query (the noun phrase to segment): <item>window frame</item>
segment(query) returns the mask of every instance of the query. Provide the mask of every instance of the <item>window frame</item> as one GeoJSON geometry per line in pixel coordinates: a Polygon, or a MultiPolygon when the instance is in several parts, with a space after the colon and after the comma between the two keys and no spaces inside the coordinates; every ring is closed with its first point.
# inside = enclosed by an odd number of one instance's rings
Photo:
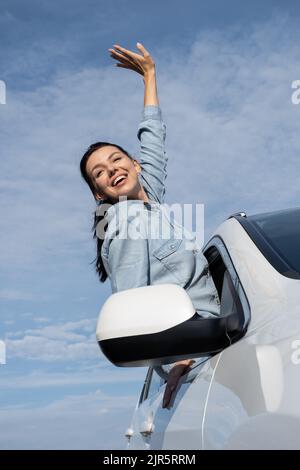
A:
{"type": "MultiPolygon", "coordinates": [[[[148,369],[141,393],[140,395],[139,402],[138,406],[140,406],[143,402],[149,398],[149,392],[154,372],[159,378],[159,376],[155,370],[152,366],[148,368],[148,369]]],[[[160,386],[163,386],[165,382],[162,378],[160,378],[161,382],[160,386]]]]}
{"type": "MultiPolygon", "coordinates": [[[[212,261],[209,258],[209,252],[215,249],[217,250],[225,267],[229,273],[235,290],[240,301],[242,305],[243,310],[245,319],[244,328],[250,323],[251,317],[251,308],[247,296],[234,265],[231,257],[227,249],[224,241],[220,235],[214,235],[202,249],[204,256],[208,259],[209,267],[212,261]]],[[[216,285],[221,300],[221,294],[220,287],[216,285]]],[[[214,281],[215,283],[213,269],[211,272],[214,281]]]]}

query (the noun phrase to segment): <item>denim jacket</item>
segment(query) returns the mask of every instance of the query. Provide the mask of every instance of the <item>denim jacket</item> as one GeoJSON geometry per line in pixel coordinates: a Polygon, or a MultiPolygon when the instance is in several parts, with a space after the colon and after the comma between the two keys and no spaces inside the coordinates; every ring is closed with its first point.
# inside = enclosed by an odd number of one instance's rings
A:
{"type": "Polygon", "coordinates": [[[108,225],[106,231],[101,253],[104,265],[111,282],[112,292],[148,285],[167,283],[173,283],[182,286],[189,295],[198,314],[204,317],[220,314],[220,303],[217,291],[209,270],[207,261],[196,241],[195,236],[190,233],[178,223],[171,219],[164,205],[166,170],[168,157],[165,150],[166,126],[163,120],[160,106],[149,105],[144,107],[138,129],[137,136],[140,142],[140,162],[142,170],[140,176],[140,181],[144,188],[149,199],[149,203],[139,200],[124,200],[115,204],[108,209],[105,215],[108,225]]]}

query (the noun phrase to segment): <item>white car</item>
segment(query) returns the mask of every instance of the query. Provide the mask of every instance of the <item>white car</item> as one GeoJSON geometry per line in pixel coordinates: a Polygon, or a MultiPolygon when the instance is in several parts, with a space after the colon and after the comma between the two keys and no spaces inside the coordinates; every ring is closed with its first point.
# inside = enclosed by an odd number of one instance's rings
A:
{"type": "Polygon", "coordinates": [[[114,365],[126,367],[150,366],[127,433],[127,449],[300,449],[300,208],[247,216],[243,213],[234,214],[219,226],[203,249],[221,300],[221,317],[205,319],[196,314],[188,294],[180,286],[169,284],[142,287],[112,294],[102,307],[97,327],[97,339],[104,354],[114,365]],[[171,407],[162,409],[162,400],[168,371],[172,362],[187,358],[197,358],[191,370],[182,377],[172,397],[171,407]]]}

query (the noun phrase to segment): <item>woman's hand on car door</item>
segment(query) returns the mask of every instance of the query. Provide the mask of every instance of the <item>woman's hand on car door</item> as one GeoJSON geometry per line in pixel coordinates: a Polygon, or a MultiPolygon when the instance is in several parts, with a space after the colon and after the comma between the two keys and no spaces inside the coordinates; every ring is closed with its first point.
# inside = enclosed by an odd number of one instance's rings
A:
{"type": "Polygon", "coordinates": [[[163,398],[163,402],[162,407],[165,408],[169,406],[171,399],[173,393],[176,389],[181,376],[188,372],[188,370],[195,361],[191,359],[179,361],[174,364],[169,373],[165,390],[163,398]]]}

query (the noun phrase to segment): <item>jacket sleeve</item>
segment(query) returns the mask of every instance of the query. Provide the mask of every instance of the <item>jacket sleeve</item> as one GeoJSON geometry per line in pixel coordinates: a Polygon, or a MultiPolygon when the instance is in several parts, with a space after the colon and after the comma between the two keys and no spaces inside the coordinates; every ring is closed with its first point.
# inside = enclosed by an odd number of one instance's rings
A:
{"type": "Polygon", "coordinates": [[[166,126],[163,120],[160,106],[148,105],[143,109],[140,123],[138,129],[137,136],[140,142],[140,161],[142,169],[141,174],[142,183],[150,198],[159,203],[163,203],[165,194],[165,181],[167,174],[166,170],[168,158],[165,150],[166,126]]]}

